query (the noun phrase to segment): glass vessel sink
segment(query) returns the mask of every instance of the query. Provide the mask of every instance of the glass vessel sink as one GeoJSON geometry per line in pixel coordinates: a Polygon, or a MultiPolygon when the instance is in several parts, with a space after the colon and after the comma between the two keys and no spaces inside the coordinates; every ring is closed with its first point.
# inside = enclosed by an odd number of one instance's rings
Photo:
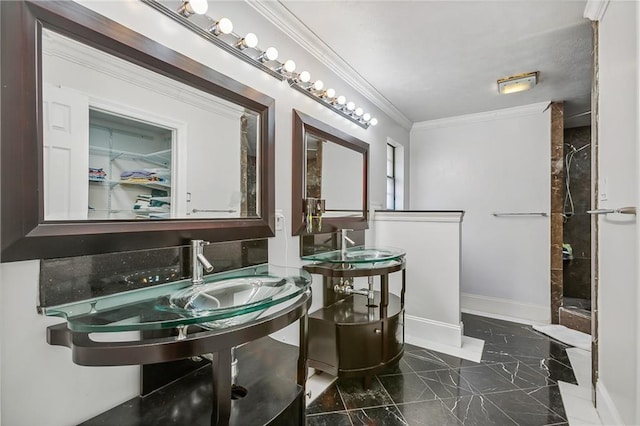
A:
{"type": "Polygon", "coordinates": [[[267,264],[204,276],[205,282],[197,286],[193,286],[189,278],[170,283],[68,304],[44,308],[44,314],[52,316],[59,316],[66,319],[68,328],[73,331],[84,332],[103,332],[153,330],[170,328],[193,324],[209,329],[217,329],[237,325],[256,319],[269,308],[293,299],[310,289],[311,278],[308,272],[297,268],[285,268],[267,264]]]}
{"type": "Polygon", "coordinates": [[[403,249],[391,247],[376,247],[359,246],[348,248],[345,253],[339,250],[310,255],[301,257],[304,260],[309,260],[318,262],[337,263],[372,263],[396,260],[403,258],[407,252],[403,249]]]}
{"type": "Polygon", "coordinates": [[[295,281],[275,276],[261,275],[226,279],[190,287],[175,293],[169,297],[169,305],[158,304],[159,309],[167,309],[186,316],[208,316],[213,315],[218,317],[227,313],[235,315],[213,321],[198,324],[204,328],[216,329],[246,322],[256,318],[269,306],[275,301],[280,301],[289,294],[295,294],[295,281]]]}

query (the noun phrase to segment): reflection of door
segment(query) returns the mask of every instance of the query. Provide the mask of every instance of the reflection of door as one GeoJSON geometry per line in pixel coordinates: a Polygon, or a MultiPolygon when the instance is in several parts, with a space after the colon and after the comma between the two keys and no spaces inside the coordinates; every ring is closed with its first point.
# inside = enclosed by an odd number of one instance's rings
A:
{"type": "Polygon", "coordinates": [[[43,140],[44,149],[43,158],[44,204],[44,220],[86,219],[88,202],[88,116],[89,110],[87,97],[77,92],[49,85],[44,85],[43,90],[43,140]]]}

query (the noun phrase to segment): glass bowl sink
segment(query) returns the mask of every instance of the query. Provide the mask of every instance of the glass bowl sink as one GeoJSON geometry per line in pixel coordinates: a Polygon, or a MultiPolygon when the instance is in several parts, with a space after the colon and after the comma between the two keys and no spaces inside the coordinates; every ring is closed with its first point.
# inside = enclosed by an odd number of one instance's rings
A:
{"type": "Polygon", "coordinates": [[[194,286],[188,278],[169,283],[67,304],[44,308],[45,315],[64,317],[70,330],[84,332],[104,332],[154,330],[178,327],[193,324],[209,329],[219,329],[244,323],[257,318],[268,309],[300,296],[310,289],[311,277],[308,272],[298,268],[289,268],[266,264],[206,275],[202,284],[194,286]]]}
{"type": "Polygon", "coordinates": [[[344,253],[339,250],[310,255],[302,257],[303,260],[308,260],[320,262],[337,263],[371,263],[395,260],[405,257],[406,251],[402,249],[393,247],[376,247],[358,246],[349,248],[344,253]]]}
{"type": "Polygon", "coordinates": [[[296,283],[291,279],[274,276],[264,275],[232,278],[203,284],[184,289],[174,294],[169,297],[169,306],[158,306],[162,309],[169,309],[177,313],[192,316],[228,316],[218,320],[205,322],[198,324],[204,328],[215,329],[230,326],[250,321],[256,318],[269,307],[286,300],[298,294],[296,283]]]}

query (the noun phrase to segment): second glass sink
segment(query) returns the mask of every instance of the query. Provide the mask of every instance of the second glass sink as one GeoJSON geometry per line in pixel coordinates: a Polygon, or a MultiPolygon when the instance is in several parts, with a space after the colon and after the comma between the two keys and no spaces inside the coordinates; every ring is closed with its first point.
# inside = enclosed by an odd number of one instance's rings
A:
{"type": "Polygon", "coordinates": [[[393,247],[376,247],[359,246],[348,248],[344,253],[340,250],[310,255],[302,257],[303,260],[308,260],[320,262],[337,263],[372,263],[399,259],[405,256],[406,251],[402,249],[393,247]]]}

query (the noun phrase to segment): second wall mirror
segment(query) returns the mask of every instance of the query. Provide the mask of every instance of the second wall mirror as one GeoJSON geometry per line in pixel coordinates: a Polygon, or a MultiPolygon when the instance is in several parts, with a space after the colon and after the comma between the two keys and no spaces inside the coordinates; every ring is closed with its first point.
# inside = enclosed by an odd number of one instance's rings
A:
{"type": "Polygon", "coordinates": [[[368,179],[369,145],[362,141],[296,110],[293,110],[293,165],[292,188],[292,235],[300,235],[335,232],[341,229],[366,229],[368,225],[368,179]]]}

